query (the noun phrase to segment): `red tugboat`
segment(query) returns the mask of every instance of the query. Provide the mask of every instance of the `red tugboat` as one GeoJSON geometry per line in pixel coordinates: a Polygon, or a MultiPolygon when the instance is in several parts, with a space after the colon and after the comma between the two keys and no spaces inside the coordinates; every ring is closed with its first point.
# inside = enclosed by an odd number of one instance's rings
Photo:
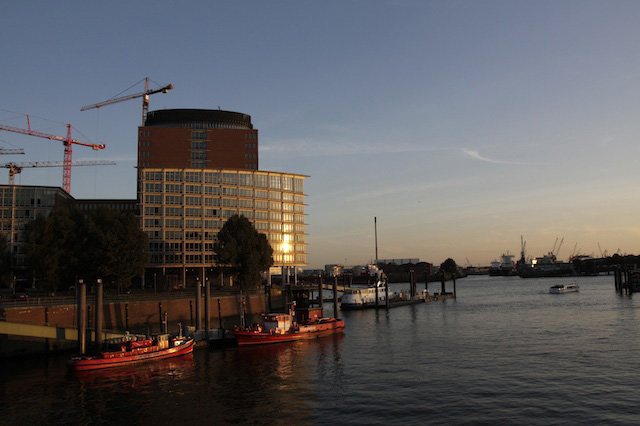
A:
{"type": "Polygon", "coordinates": [[[169,338],[169,334],[163,334],[154,337],[153,339],[136,339],[135,337],[120,342],[117,350],[103,352],[95,356],[77,356],[72,358],[68,363],[68,368],[73,371],[81,371],[101,369],[122,366],[142,362],[180,356],[192,353],[194,345],[194,339],[182,337],[169,338]]]}
{"type": "Polygon", "coordinates": [[[233,333],[239,346],[265,344],[287,342],[306,339],[312,339],[343,332],[345,325],[343,320],[334,318],[322,318],[323,311],[322,307],[310,307],[308,303],[308,294],[306,298],[298,299],[300,306],[296,308],[296,301],[292,302],[289,313],[276,313],[262,314],[263,320],[262,324],[256,324],[248,328],[242,327],[236,327],[233,333]]]}

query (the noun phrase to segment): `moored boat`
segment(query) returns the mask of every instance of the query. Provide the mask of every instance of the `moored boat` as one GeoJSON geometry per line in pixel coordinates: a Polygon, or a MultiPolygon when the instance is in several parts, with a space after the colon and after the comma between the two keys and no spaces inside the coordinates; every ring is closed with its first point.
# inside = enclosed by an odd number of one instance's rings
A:
{"type": "Polygon", "coordinates": [[[343,319],[322,317],[324,308],[308,306],[308,297],[304,299],[298,299],[301,305],[296,308],[296,302],[291,302],[289,313],[274,313],[262,314],[263,322],[249,327],[236,327],[233,332],[239,346],[289,342],[299,340],[312,339],[343,332],[345,325],[343,319]]]}
{"type": "Polygon", "coordinates": [[[76,356],[71,358],[68,363],[68,368],[73,371],[83,371],[117,367],[127,365],[143,362],[181,356],[192,353],[194,345],[194,339],[182,337],[169,338],[168,334],[162,334],[149,339],[145,338],[140,339],[136,338],[126,339],[117,345],[118,350],[105,351],[95,356],[76,356]]]}
{"type": "Polygon", "coordinates": [[[579,286],[576,284],[558,284],[553,286],[549,288],[549,293],[554,294],[558,294],[571,292],[575,292],[579,291],[579,286]]]}

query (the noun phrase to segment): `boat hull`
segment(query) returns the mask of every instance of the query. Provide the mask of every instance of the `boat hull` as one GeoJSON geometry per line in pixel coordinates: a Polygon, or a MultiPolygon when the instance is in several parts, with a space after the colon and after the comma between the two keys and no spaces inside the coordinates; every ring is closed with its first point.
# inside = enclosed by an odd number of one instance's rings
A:
{"type": "Polygon", "coordinates": [[[124,366],[149,361],[182,356],[193,352],[195,341],[192,338],[183,344],[170,348],[153,351],[145,353],[120,356],[116,358],[111,358],[91,357],[85,358],[81,357],[73,358],[68,362],[68,369],[74,371],[84,371],[124,366]]]}
{"type": "Polygon", "coordinates": [[[294,332],[289,332],[278,334],[274,333],[251,331],[252,330],[242,331],[234,331],[233,333],[239,346],[256,345],[288,342],[300,340],[313,339],[344,332],[344,320],[335,320],[323,323],[304,325],[300,325],[298,330],[294,332]]]}

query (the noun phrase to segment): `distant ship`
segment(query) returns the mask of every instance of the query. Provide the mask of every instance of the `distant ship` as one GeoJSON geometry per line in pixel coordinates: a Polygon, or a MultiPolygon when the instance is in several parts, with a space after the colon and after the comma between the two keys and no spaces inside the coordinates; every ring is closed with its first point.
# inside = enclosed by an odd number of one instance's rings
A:
{"type": "Polygon", "coordinates": [[[501,255],[501,261],[493,261],[490,266],[489,273],[490,276],[515,276],[519,274],[516,268],[516,265],[513,260],[514,256],[508,253],[501,255]]]}
{"type": "Polygon", "coordinates": [[[533,260],[529,263],[519,263],[519,276],[523,278],[559,277],[570,276],[576,275],[576,272],[573,263],[563,262],[558,261],[555,255],[551,252],[543,257],[539,257],[533,260]]]}

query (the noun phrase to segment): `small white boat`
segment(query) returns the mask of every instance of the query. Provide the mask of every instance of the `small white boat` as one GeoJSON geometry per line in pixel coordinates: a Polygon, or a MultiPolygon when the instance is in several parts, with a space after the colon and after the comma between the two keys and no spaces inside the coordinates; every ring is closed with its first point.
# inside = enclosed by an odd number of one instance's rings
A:
{"type": "Polygon", "coordinates": [[[575,292],[579,291],[579,286],[576,284],[560,284],[552,286],[549,290],[549,293],[554,294],[558,294],[571,292],[575,292]]]}

